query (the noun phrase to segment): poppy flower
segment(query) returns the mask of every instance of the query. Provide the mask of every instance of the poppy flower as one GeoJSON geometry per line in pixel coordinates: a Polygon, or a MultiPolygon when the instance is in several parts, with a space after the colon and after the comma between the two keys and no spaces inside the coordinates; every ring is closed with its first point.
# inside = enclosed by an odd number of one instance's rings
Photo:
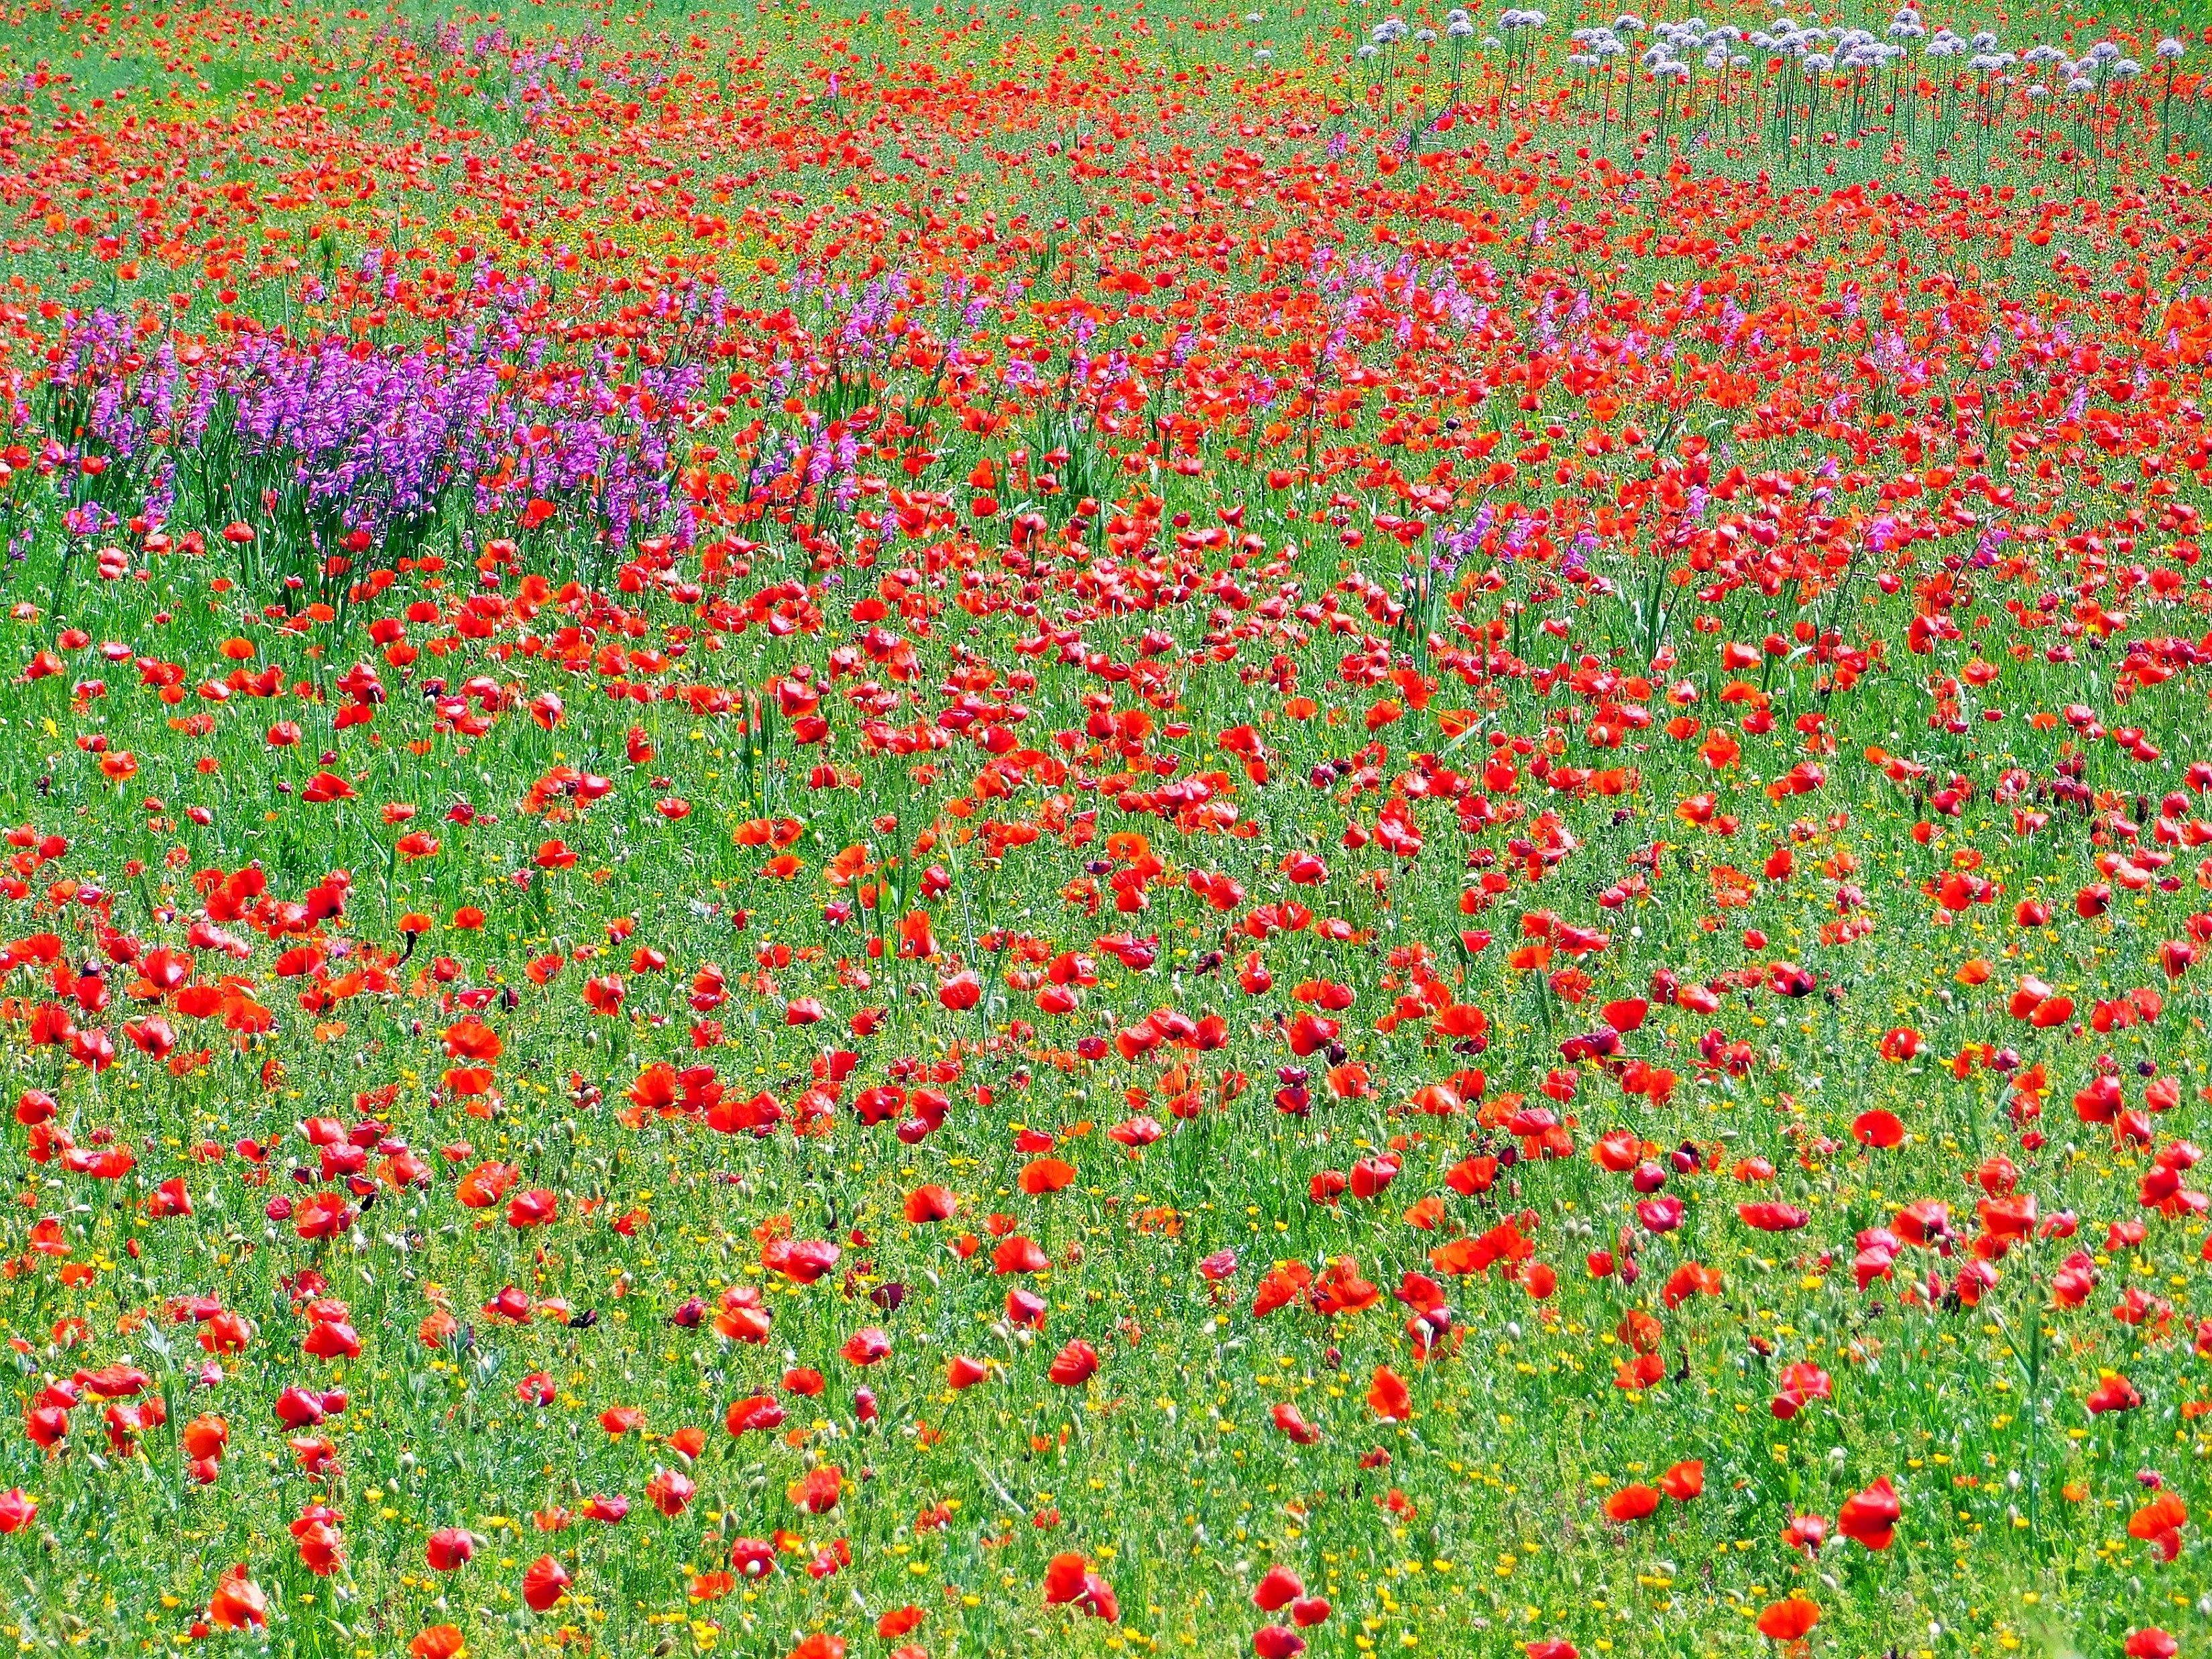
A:
{"type": "Polygon", "coordinates": [[[1797,1362],[1784,1366],[1778,1377],[1779,1388],[1771,1404],[1771,1414],[1779,1420],[1791,1420],[1809,1401],[1832,1398],[1832,1383],[1826,1371],[1808,1362],[1797,1362]]]}
{"type": "Polygon", "coordinates": [[[1778,1201],[1765,1200],[1738,1205],[1736,1212],[1745,1224],[1762,1231],[1784,1232],[1801,1229],[1810,1223],[1810,1212],[1800,1207],[1778,1201]]]}
{"type": "Polygon", "coordinates": [[[840,1355],[849,1364],[860,1367],[875,1365],[890,1356],[892,1345],[888,1334],[879,1328],[867,1327],[854,1332],[840,1347],[840,1355]]]}
{"type": "Polygon", "coordinates": [[[1647,1518],[1658,1510],[1662,1494],[1657,1488],[1641,1485],[1631,1485],[1617,1490],[1607,1498],[1604,1507],[1607,1518],[1617,1522],[1625,1523],[1647,1518]]]}
{"type": "Polygon", "coordinates": [[[1723,1289],[1723,1276],[1717,1272],[1695,1261],[1683,1263],[1670,1273],[1662,1291],[1662,1304],[1669,1310],[1678,1307],[1694,1295],[1719,1296],[1723,1289]]]}
{"type": "Polygon", "coordinates": [[[1110,1624],[1119,1621],[1119,1607],[1112,1589],[1105,1579],[1091,1569],[1085,1558],[1078,1553],[1066,1553],[1054,1556],[1048,1565],[1042,1590],[1046,1605],[1073,1605],[1082,1611],[1110,1624]]]}
{"type": "Polygon", "coordinates": [[[36,1517],[39,1509],[38,1501],[27,1494],[21,1487],[18,1486],[0,1492],[0,1535],[14,1533],[28,1526],[36,1517]]]}
{"type": "Polygon", "coordinates": [[[1892,1540],[1894,1528],[1901,1513],[1899,1502],[1888,1477],[1884,1476],[1865,1490],[1845,1499],[1837,1515],[1838,1533],[1874,1551],[1887,1550],[1892,1540]]]}
{"type": "Polygon", "coordinates": [[[903,1202],[903,1214],[909,1224],[924,1224],[948,1219],[957,1212],[957,1200],[950,1189],[939,1185],[930,1184],[917,1188],[908,1194],[903,1202]]]}
{"type": "Polygon", "coordinates": [[[2128,1528],[2129,1536],[2150,1543],[2163,1560],[2171,1561],[2177,1558],[2181,1546],[2180,1529],[2190,1522],[2186,1504],[2172,1491],[2162,1491],[2152,1501],[2136,1510],[2130,1517],[2128,1528]]]}
{"type": "Polygon", "coordinates": [[[568,1573],[550,1555],[541,1555],[526,1569],[523,1579],[523,1596],[526,1602],[534,1612],[543,1613],[550,1611],[563,1600],[571,1580],[568,1573]]]}
{"type": "Polygon", "coordinates": [[[2088,1395],[2085,1403],[2090,1414],[2095,1416],[2112,1412],[2133,1410],[2142,1405],[2142,1397],[2124,1376],[2114,1374],[2106,1376],[2088,1395]]]}
{"type": "Polygon", "coordinates": [[[464,1528],[448,1528],[432,1532],[426,1545],[426,1558],[430,1569],[441,1572],[454,1571],[471,1560],[476,1547],[474,1537],[464,1528]]]}
{"type": "Polygon", "coordinates": [[[1403,1420],[1412,1416],[1412,1396],[1407,1384],[1389,1366],[1378,1366],[1375,1370],[1366,1398],[1370,1411],[1379,1419],[1385,1420],[1403,1420]]]}
{"type": "Polygon", "coordinates": [[[264,1628],[269,1620],[266,1596],[249,1576],[246,1566],[241,1563],[228,1570],[222,1577],[209,1603],[209,1620],[218,1628],[233,1631],[264,1628]]]}
{"type": "Polygon", "coordinates": [[[1052,1361],[1048,1371],[1049,1381],[1060,1387],[1076,1387],[1084,1384],[1100,1370],[1100,1359],[1096,1349],[1089,1343],[1079,1338],[1067,1342],[1052,1361]]]}
{"type": "Polygon", "coordinates": [[[1018,1182],[1024,1193],[1034,1196],[1048,1194],[1063,1190],[1075,1181],[1077,1172],[1073,1165],[1058,1158],[1036,1158],[1024,1166],[1020,1174],[1018,1182]]]}
{"type": "Polygon", "coordinates": [[[678,1471],[659,1468],[647,1482],[645,1491],[647,1498],[663,1515],[672,1517],[680,1514],[690,1505],[696,1492],[696,1484],[687,1476],[678,1471]]]}
{"type": "Polygon", "coordinates": [[[1855,1118],[1851,1126],[1853,1138],[1863,1145],[1877,1149],[1894,1148],[1904,1141],[1905,1131],[1902,1121],[1893,1114],[1883,1109],[1876,1109],[1863,1112],[1855,1118]]]}
{"type": "Polygon", "coordinates": [[[1309,1423],[1296,1405],[1282,1401],[1271,1407],[1271,1419],[1277,1429],[1295,1444],[1304,1446],[1317,1443],[1322,1437],[1320,1431],[1309,1423]]]}
{"type": "Polygon", "coordinates": [[[1050,1259],[1034,1241],[1021,1234],[1013,1234],[1001,1241],[993,1252],[992,1270],[996,1275],[1043,1273],[1050,1268],[1050,1259]]]}
{"type": "Polygon", "coordinates": [[[1755,1625],[1760,1634],[1776,1642],[1787,1643],[1801,1640],[1818,1624],[1821,1613],[1817,1604],[1802,1596],[1793,1596],[1768,1605],[1759,1615],[1755,1625]]]}
{"type": "Polygon", "coordinates": [[[558,1201],[555,1194],[546,1189],[532,1189],[515,1197],[509,1204],[507,1213],[507,1225],[520,1231],[547,1225],[558,1218],[558,1201]]]}
{"type": "Polygon", "coordinates": [[[784,1407],[771,1395],[757,1395],[735,1401],[726,1413],[726,1428],[732,1436],[755,1431],[769,1431],[779,1427],[785,1419],[784,1407]]]}

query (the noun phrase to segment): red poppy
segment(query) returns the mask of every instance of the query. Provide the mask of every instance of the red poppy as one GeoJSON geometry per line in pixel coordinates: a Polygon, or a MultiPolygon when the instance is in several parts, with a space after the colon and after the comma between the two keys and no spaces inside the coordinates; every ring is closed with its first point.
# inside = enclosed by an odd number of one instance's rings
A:
{"type": "Polygon", "coordinates": [[[1800,1595],[1770,1604],[1759,1614],[1756,1622],[1759,1633],[1776,1642],[1788,1643],[1802,1639],[1818,1624],[1821,1613],[1816,1603],[1800,1595]]]}
{"type": "Polygon", "coordinates": [[[1082,1554],[1064,1553],[1054,1556],[1048,1565],[1042,1590],[1047,1605],[1072,1605],[1109,1624],[1119,1620],[1118,1601],[1106,1580],[1092,1570],[1082,1554]]]}
{"type": "Polygon", "coordinates": [[[1838,1533],[1875,1552],[1888,1548],[1902,1508],[1889,1479],[1886,1475],[1864,1490],[1845,1500],[1838,1512],[1837,1527],[1838,1533]]]}

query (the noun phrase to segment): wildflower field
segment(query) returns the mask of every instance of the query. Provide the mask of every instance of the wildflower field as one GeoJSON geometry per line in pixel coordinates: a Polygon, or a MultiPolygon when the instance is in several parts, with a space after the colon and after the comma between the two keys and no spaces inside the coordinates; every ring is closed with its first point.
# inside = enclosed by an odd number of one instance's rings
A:
{"type": "Polygon", "coordinates": [[[1037,1653],[2175,1658],[2212,1652],[2212,1259],[2204,1172],[2212,869],[2207,353],[2212,353],[2212,32],[2184,5],[1628,16],[1298,4],[538,3],[515,9],[0,3],[0,1046],[8,1074],[0,1232],[0,1631],[24,1652],[940,1658],[1037,1653]]]}

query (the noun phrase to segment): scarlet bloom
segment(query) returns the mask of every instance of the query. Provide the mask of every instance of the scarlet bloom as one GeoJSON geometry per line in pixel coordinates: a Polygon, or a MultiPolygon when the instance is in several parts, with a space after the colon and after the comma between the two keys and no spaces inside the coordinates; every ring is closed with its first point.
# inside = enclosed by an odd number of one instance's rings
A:
{"type": "Polygon", "coordinates": [[[494,1205],[520,1177],[520,1169],[492,1161],[480,1165],[464,1176],[457,1185],[455,1197],[465,1207],[485,1208],[494,1205]]]}
{"type": "Polygon", "coordinates": [[[410,1641],[408,1650],[412,1659],[460,1659],[467,1646],[463,1634],[458,1627],[449,1624],[441,1624],[425,1628],[410,1641]]]}
{"type": "Polygon", "coordinates": [[[558,1218],[557,1196],[549,1189],[529,1190],[514,1199],[509,1205],[507,1218],[509,1226],[519,1231],[530,1229],[550,1224],[558,1218]]]}
{"type": "Polygon", "coordinates": [[[1682,1503],[1690,1502],[1700,1495],[1704,1488],[1705,1466],[1702,1461],[1689,1460],[1674,1463],[1662,1475],[1659,1485],[1667,1496],[1682,1503]]]}
{"type": "Polygon", "coordinates": [[[1801,1207],[1778,1201],[1764,1200],[1738,1205],[1738,1217],[1747,1225],[1762,1231],[1780,1232],[1797,1230],[1809,1224],[1811,1214],[1801,1207]]]}
{"type": "Polygon", "coordinates": [[[2152,1626],[2131,1632],[2125,1639],[2124,1651],[2127,1659],[2174,1659],[2180,1646],[2173,1636],[2161,1628],[2152,1626]]]}
{"type": "Polygon", "coordinates": [[[726,1414],[726,1427],[732,1435],[740,1435],[750,1431],[771,1431],[782,1425],[787,1416],[783,1406],[770,1395],[763,1394],[741,1399],[732,1403],[726,1414]]]}
{"type": "Polygon", "coordinates": [[[1904,1124],[1893,1113],[1876,1109],[1862,1113],[1854,1121],[1852,1127],[1853,1138],[1863,1145],[1878,1149],[1893,1148],[1902,1143],[1905,1134],[1904,1124]]]}
{"type": "Polygon", "coordinates": [[[1827,1374],[1819,1367],[1805,1361],[1784,1366],[1779,1378],[1780,1386],[1771,1405],[1771,1414],[1778,1420],[1790,1420],[1809,1401],[1831,1399],[1832,1388],[1827,1374]]]}
{"type": "Polygon", "coordinates": [[[646,1490],[647,1497],[664,1515],[672,1517],[681,1514],[696,1496],[696,1484],[680,1472],[659,1469],[648,1482],[646,1490]]]}
{"type": "Polygon", "coordinates": [[[218,1628],[234,1631],[247,1628],[265,1628],[267,1622],[266,1596],[247,1575],[246,1565],[240,1564],[227,1571],[210,1599],[208,1615],[210,1622],[218,1628]]]}
{"type": "Polygon", "coordinates": [[[1285,1401],[1275,1404],[1270,1413],[1276,1428],[1295,1444],[1304,1446],[1316,1444],[1322,1437],[1320,1431],[1310,1423],[1294,1404],[1285,1401]]]}
{"type": "Polygon", "coordinates": [[[1389,1366],[1377,1366],[1366,1397],[1369,1407],[1377,1418],[1385,1420],[1404,1420],[1412,1415],[1412,1398],[1407,1384],[1389,1366]]]}
{"type": "Polygon", "coordinates": [[[1662,1494],[1654,1487],[1638,1484],[1626,1486],[1613,1493],[1607,1500],[1604,1507],[1607,1518],[1617,1522],[1625,1523],[1646,1518],[1656,1511],[1662,1494]]]}
{"type": "Polygon", "coordinates": [[[430,1569],[442,1572],[455,1571],[470,1561],[474,1554],[475,1541],[471,1534],[463,1528],[448,1528],[430,1534],[426,1547],[426,1558],[430,1569]]]}
{"type": "Polygon", "coordinates": [[[1072,1605],[1109,1623],[1118,1622],[1118,1602],[1109,1584],[1089,1565],[1083,1555],[1068,1552],[1054,1557],[1048,1564],[1043,1587],[1044,1599],[1048,1605],[1072,1605]]]}
{"type": "Polygon", "coordinates": [[[561,1602],[571,1581],[569,1574],[550,1555],[543,1555],[532,1563],[524,1573],[523,1593],[525,1601],[534,1612],[549,1612],[561,1602]]]}
{"type": "Polygon", "coordinates": [[[862,1367],[872,1365],[889,1357],[892,1346],[887,1333],[878,1328],[870,1327],[860,1329],[848,1338],[840,1349],[841,1355],[848,1363],[862,1367]]]}
{"type": "Polygon", "coordinates": [[[1866,1490],[1845,1500],[1837,1514],[1838,1532],[1871,1550],[1885,1550],[1890,1546],[1895,1525],[1901,1513],[1900,1504],[1889,1478],[1883,1476],[1866,1490]]]}
{"type": "Polygon", "coordinates": [[[842,1638],[832,1634],[816,1632],[805,1637],[792,1650],[787,1659],[845,1659],[848,1645],[842,1638]]]}
{"type": "Polygon", "coordinates": [[[843,1484],[842,1469],[839,1466],[824,1464],[809,1471],[799,1480],[788,1485],[786,1495],[794,1506],[809,1514],[824,1515],[836,1507],[841,1499],[843,1484]]]}
{"type": "Polygon", "coordinates": [[[2103,1379],[2085,1401],[2087,1411],[2094,1416],[2114,1411],[2133,1410],[2142,1405],[2142,1398],[2125,1377],[2116,1374],[2103,1379]]]}
{"type": "Polygon", "coordinates": [[[1024,1193],[1032,1196],[1043,1195],[1062,1190],[1074,1182],[1077,1172],[1073,1165],[1058,1158],[1041,1158],[1032,1161],[1023,1169],[1018,1182],[1024,1193]]]}
{"type": "Polygon", "coordinates": [[[1100,1367],[1099,1355],[1092,1346],[1081,1339],[1073,1339],[1066,1345],[1052,1362],[1048,1373],[1050,1382],[1064,1387],[1080,1386],[1094,1376],[1100,1367]]]}
{"type": "Polygon", "coordinates": [[[2163,1560],[2171,1561],[2177,1558],[2181,1546],[2180,1529],[2190,1518],[2185,1503],[2171,1491],[2162,1491],[2151,1502],[2136,1510],[2130,1518],[2128,1529],[2130,1537],[2151,1543],[2163,1560]]]}
{"type": "Polygon", "coordinates": [[[1670,1274],[1662,1291],[1662,1305],[1670,1310],[1677,1307],[1694,1294],[1719,1296],[1723,1287],[1723,1276],[1716,1271],[1693,1261],[1683,1263],[1670,1274]]]}
{"type": "Polygon", "coordinates": [[[915,1224],[923,1224],[949,1219],[957,1209],[957,1198],[950,1189],[940,1185],[930,1184],[917,1188],[907,1196],[902,1208],[906,1221],[915,1224]]]}
{"type": "Polygon", "coordinates": [[[1769,1605],[1756,1620],[1759,1632],[1772,1640],[1784,1643],[1800,1640],[1818,1624],[1821,1613],[1816,1603],[1800,1595],[1769,1605]]]}

